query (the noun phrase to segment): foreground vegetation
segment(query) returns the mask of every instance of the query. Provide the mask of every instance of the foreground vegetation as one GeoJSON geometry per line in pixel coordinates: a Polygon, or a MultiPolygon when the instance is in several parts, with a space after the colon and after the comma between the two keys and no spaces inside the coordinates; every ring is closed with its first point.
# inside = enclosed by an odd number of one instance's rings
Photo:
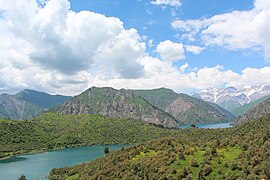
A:
{"type": "Polygon", "coordinates": [[[104,157],[91,162],[75,166],[56,169],[52,170],[49,177],[51,179],[124,179],[190,179],[270,179],[270,117],[269,115],[236,128],[211,130],[194,128],[180,130],[166,129],[144,123],[136,120],[107,118],[96,115],[63,115],[55,113],[46,113],[30,121],[22,121],[0,120],[0,158],[4,158],[10,156],[23,153],[33,152],[68,147],[73,147],[96,144],[112,144],[125,143],[134,144],[134,146],[122,148],[121,151],[107,153],[104,157]]]}
{"type": "Polygon", "coordinates": [[[179,131],[172,137],[166,137],[156,140],[129,147],[122,148],[122,150],[117,152],[111,152],[103,157],[91,162],[71,167],[53,169],[50,174],[50,179],[109,179],[270,179],[270,117],[269,115],[254,121],[250,122],[240,127],[228,129],[208,130],[194,128],[179,131]]]}
{"type": "Polygon", "coordinates": [[[28,121],[13,121],[4,119],[0,120],[0,159],[3,158],[18,154],[41,151],[46,151],[46,150],[80,146],[98,144],[114,144],[131,143],[129,144],[139,143],[159,138],[159,137],[172,136],[177,133],[177,131],[164,129],[139,121],[127,119],[121,119],[107,118],[96,115],[63,115],[55,113],[48,113],[39,116],[32,120],[28,121]]]}

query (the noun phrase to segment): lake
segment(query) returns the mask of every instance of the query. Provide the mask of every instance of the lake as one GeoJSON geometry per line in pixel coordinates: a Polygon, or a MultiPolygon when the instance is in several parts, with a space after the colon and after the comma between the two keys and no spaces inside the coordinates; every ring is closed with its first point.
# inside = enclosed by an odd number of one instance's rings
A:
{"type": "MultiPolygon", "coordinates": [[[[230,125],[233,123],[216,123],[214,124],[196,124],[196,127],[200,128],[209,129],[225,128],[230,128],[234,126],[230,125]]],[[[192,126],[190,125],[184,125],[179,127],[180,129],[189,128],[192,126]]]]}
{"type": "MultiPolygon", "coordinates": [[[[71,166],[92,160],[93,160],[104,155],[104,148],[107,145],[100,145],[96,146],[91,146],[75,148],[71,148],[53,151],[42,153],[36,154],[24,155],[13,157],[9,159],[0,161],[0,179],[7,180],[16,180],[22,174],[24,174],[28,180],[39,179],[45,179],[45,176],[49,173],[52,168],[55,168],[67,166],[71,166]]],[[[130,145],[112,145],[107,147],[111,150],[117,150],[121,149],[121,147],[130,145]]]]}

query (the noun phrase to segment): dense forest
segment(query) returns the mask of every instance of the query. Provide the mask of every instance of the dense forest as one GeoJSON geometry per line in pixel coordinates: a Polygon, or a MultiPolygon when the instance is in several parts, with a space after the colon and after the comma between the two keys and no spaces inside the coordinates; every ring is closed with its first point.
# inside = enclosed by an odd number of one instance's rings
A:
{"type": "Polygon", "coordinates": [[[111,152],[94,161],[75,166],[56,169],[52,170],[49,177],[51,180],[71,178],[72,179],[270,179],[270,116],[267,115],[257,120],[235,128],[225,129],[210,130],[193,128],[184,130],[179,130],[175,137],[166,137],[136,145],[129,147],[122,148],[121,151],[111,152]]]}
{"type": "Polygon", "coordinates": [[[175,130],[170,130],[151,125],[138,120],[125,119],[107,118],[97,115],[64,115],[56,113],[45,113],[29,121],[15,121],[4,119],[0,120],[0,158],[6,157],[18,154],[39,151],[44,151],[54,149],[69,147],[73,147],[97,144],[118,144],[127,143],[131,144],[143,142],[167,136],[173,136],[179,132],[175,130]]]}

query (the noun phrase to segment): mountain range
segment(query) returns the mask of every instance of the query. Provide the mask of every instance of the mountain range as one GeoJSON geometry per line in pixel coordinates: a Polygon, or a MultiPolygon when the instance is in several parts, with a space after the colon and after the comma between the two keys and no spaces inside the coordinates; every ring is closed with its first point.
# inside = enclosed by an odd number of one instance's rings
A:
{"type": "MultiPolygon", "coordinates": [[[[248,86],[242,89],[238,89],[234,87],[220,88],[211,88],[204,90],[202,90],[197,93],[190,94],[194,97],[203,99],[203,100],[218,104],[218,105],[227,110],[231,112],[237,111],[237,107],[238,108],[242,106],[253,102],[259,99],[270,95],[270,85],[264,85],[258,86],[248,86]]],[[[236,113],[236,115],[240,115],[238,114],[236,113]]]]}
{"type": "Polygon", "coordinates": [[[5,93],[0,95],[0,118],[14,119],[15,120],[21,119],[25,120],[30,119],[38,115],[44,111],[58,104],[62,103],[66,100],[70,98],[69,96],[56,95],[52,95],[42,92],[26,89],[14,95],[10,95],[5,93]]]}
{"type": "Polygon", "coordinates": [[[232,122],[235,118],[231,113],[215,104],[204,100],[195,98],[185,94],[179,94],[170,89],[162,88],[150,90],[130,90],[122,89],[118,90],[108,87],[96,88],[98,87],[93,87],[76,96],[72,97],[57,95],[51,95],[41,92],[30,90],[25,90],[14,95],[2,94],[0,97],[0,117],[14,119],[30,119],[45,111],[56,112],[64,114],[96,114],[112,118],[129,118],[143,121],[152,124],[173,128],[177,127],[183,124],[197,124],[202,123],[207,124],[225,122],[232,122]]]}
{"type": "Polygon", "coordinates": [[[139,119],[152,124],[161,125],[167,127],[176,127],[182,124],[215,123],[218,122],[230,122],[234,120],[234,116],[227,111],[214,104],[182,94],[177,94],[172,90],[163,88],[150,90],[127,90],[123,89],[119,90],[107,87],[100,88],[92,87],[81,94],[72,98],[56,108],[52,109],[52,111],[66,114],[97,114],[108,117],[115,118],[128,118],[139,119]]]}
{"type": "Polygon", "coordinates": [[[151,90],[133,90],[134,93],[141,97],[145,99],[152,104],[162,110],[174,116],[177,120],[182,122],[186,124],[199,124],[201,123],[206,124],[224,122],[232,122],[235,117],[231,113],[224,109],[213,103],[207,102],[203,100],[192,97],[185,94],[179,94],[170,89],[162,88],[151,90]]]}

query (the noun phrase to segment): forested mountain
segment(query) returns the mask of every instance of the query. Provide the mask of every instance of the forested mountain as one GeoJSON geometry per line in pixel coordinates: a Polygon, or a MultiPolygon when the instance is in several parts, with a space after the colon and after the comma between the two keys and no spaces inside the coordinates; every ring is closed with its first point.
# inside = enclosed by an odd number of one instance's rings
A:
{"type": "Polygon", "coordinates": [[[235,117],[231,113],[215,104],[183,94],[176,94],[173,90],[164,88],[148,90],[132,90],[135,94],[145,99],[152,104],[157,107],[167,112],[173,116],[179,121],[181,121],[187,124],[195,124],[202,123],[207,124],[211,123],[228,122],[232,122],[235,117]]]}
{"type": "Polygon", "coordinates": [[[154,106],[144,99],[139,96],[135,95],[132,91],[123,89],[119,90],[107,87],[100,88],[92,87],[85,91],[81,94],[72,98],[61,105],[51,110],[61,113],[66,114],[98,114],[106,117],[119,118],[130,118],[144,121],[148,123],[159,125],[166,127],[177,127],[182,124],[182,121],[177,121],[174,117],[167,113],[161,110],[154,106]]]}

